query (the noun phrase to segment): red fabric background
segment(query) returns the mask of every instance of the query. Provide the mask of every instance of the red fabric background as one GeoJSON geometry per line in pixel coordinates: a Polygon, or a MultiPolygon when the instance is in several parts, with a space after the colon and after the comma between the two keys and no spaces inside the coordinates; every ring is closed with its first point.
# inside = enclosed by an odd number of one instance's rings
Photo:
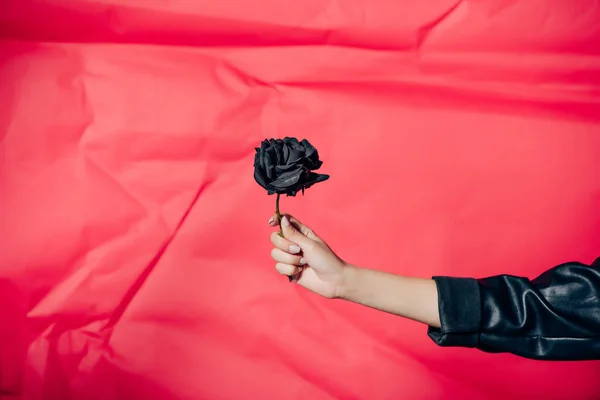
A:
{"type": "Polygon", "coordinates": [[[313,226],[348,262],[404,274],[478,276],[502,273],[533,276],[558,263],[573,260],[588,262],[600,254],[600,4],[591,0],[368,1],[180,0],[4,0],[0,6],[0,397],[32,399],[416,399],[599,398],[599,362],[553,363],[434,346],[422,325],[351,304],[321,299],[289,283],[272,268],[267,222],[275,203],[252,179],[253,148],[265,137],[295,136],[311,140],[319,150],[331,180],[308,190],[304,197],[282,199],[282,208],[313,226]]]}

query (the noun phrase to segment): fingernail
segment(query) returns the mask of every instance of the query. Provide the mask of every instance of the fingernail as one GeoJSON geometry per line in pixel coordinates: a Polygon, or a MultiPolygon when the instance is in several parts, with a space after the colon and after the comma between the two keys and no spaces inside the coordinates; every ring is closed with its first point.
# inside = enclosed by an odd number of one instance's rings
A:
{"type": "Polygon", "coordinates": [[[301,248],[299,246],[295,245],[290,245],[289,248],[290,252],[296,254],[300,252],[301,250],[301,248]]]}
{"type": "Polygon", "coordinates": [[[287,216],[283,216],[282,220],[282,224],[287,227],[291,226],[290,225],[290,223],[287,216]]]}
{"type": "Polygon", "coordinates": [[[272,217],[270,218],[268,224],[269,222],[269,225],[273,223],[274,221],[274,216],[270,216],[272,217]]]}
{"type": "Polygon", "coordinates": [[[306,262],[305,258],[301,258],[299,261],[300,264],[302,265],[306,264],[306,262]]]}

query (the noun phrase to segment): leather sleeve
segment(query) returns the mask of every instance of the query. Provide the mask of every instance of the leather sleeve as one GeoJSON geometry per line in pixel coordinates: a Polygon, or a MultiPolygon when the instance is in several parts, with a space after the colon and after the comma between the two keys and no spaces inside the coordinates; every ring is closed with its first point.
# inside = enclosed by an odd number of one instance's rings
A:
{"type": "Polygon", "coordinates": [[[441,329],[429,327],[428,334],[439,346],[452,346],[473,347],[491,353],[506,352],[532,359],[557,360],[600,360],[600,257],[591,265],[574,262],[556,266],[532,280],[522,277],[502,275],[478,279],[468,278],[434,277],[438,289],[441,329]]]}

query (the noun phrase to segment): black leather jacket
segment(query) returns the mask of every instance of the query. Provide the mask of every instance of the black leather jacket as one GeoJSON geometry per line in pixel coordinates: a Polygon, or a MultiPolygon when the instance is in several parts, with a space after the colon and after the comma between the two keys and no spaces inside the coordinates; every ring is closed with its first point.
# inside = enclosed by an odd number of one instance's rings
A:
{"type": "Polygon", "coordinates": [[[428,335],[440,346],[453,346],[474,347],[489,353],[506,352],[533,359],[554,360],[600,360],[600,257],[591,265],[573,262],[560,265],[545,272],[533,280],[521,277],[502,275],[479,279],[468,278],[434,277],[438,288],[441,329],[429,327],[428,335]]]}

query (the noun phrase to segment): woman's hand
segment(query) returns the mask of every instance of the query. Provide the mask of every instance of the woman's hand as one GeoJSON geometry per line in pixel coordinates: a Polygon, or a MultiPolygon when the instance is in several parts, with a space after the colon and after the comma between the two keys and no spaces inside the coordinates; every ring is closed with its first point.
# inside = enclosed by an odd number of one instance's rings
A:
{"type": "MultiPolygon", "coordinates": [[[[381,271],[357,267],[347,264],[336,255],[323,240],[310,229],[294,218],[287,215],[282,218],[283,238],[276,232],[271,233],[271,241],[275,246],[271,253],[274,260],[277,261],[276,268],[279,273],[289,276],[294,276],[294,280],[300,285],[327,298],[340,298],[383,311],[415,320],[439,328],[441,324],[438,307],[438,292],[435,280],[400,276],[381,271]]],[[[279,221],[275,215],[269,222],[270,226],[276,227],[279,221]]]]}
{"type": "MultiPolygon", "coordinates": [[[[303,287],[327,298],[335,298],[340,296],[340,292],[344,282],[345,271],[348,267],[345,262],[338,257],[321,238],[316,235],[312,230],[289,215],[283,215],[281,225],[284,237],[274,231],[269,238],[274,246],[271,253],[272,258],[277,262],[276,269],[280,274],[294,277],[294,281],[303,287]]],[[[277,216],[273,216],[269,222],[270,226],[276,227],[279,223],[277,216]]]]}

